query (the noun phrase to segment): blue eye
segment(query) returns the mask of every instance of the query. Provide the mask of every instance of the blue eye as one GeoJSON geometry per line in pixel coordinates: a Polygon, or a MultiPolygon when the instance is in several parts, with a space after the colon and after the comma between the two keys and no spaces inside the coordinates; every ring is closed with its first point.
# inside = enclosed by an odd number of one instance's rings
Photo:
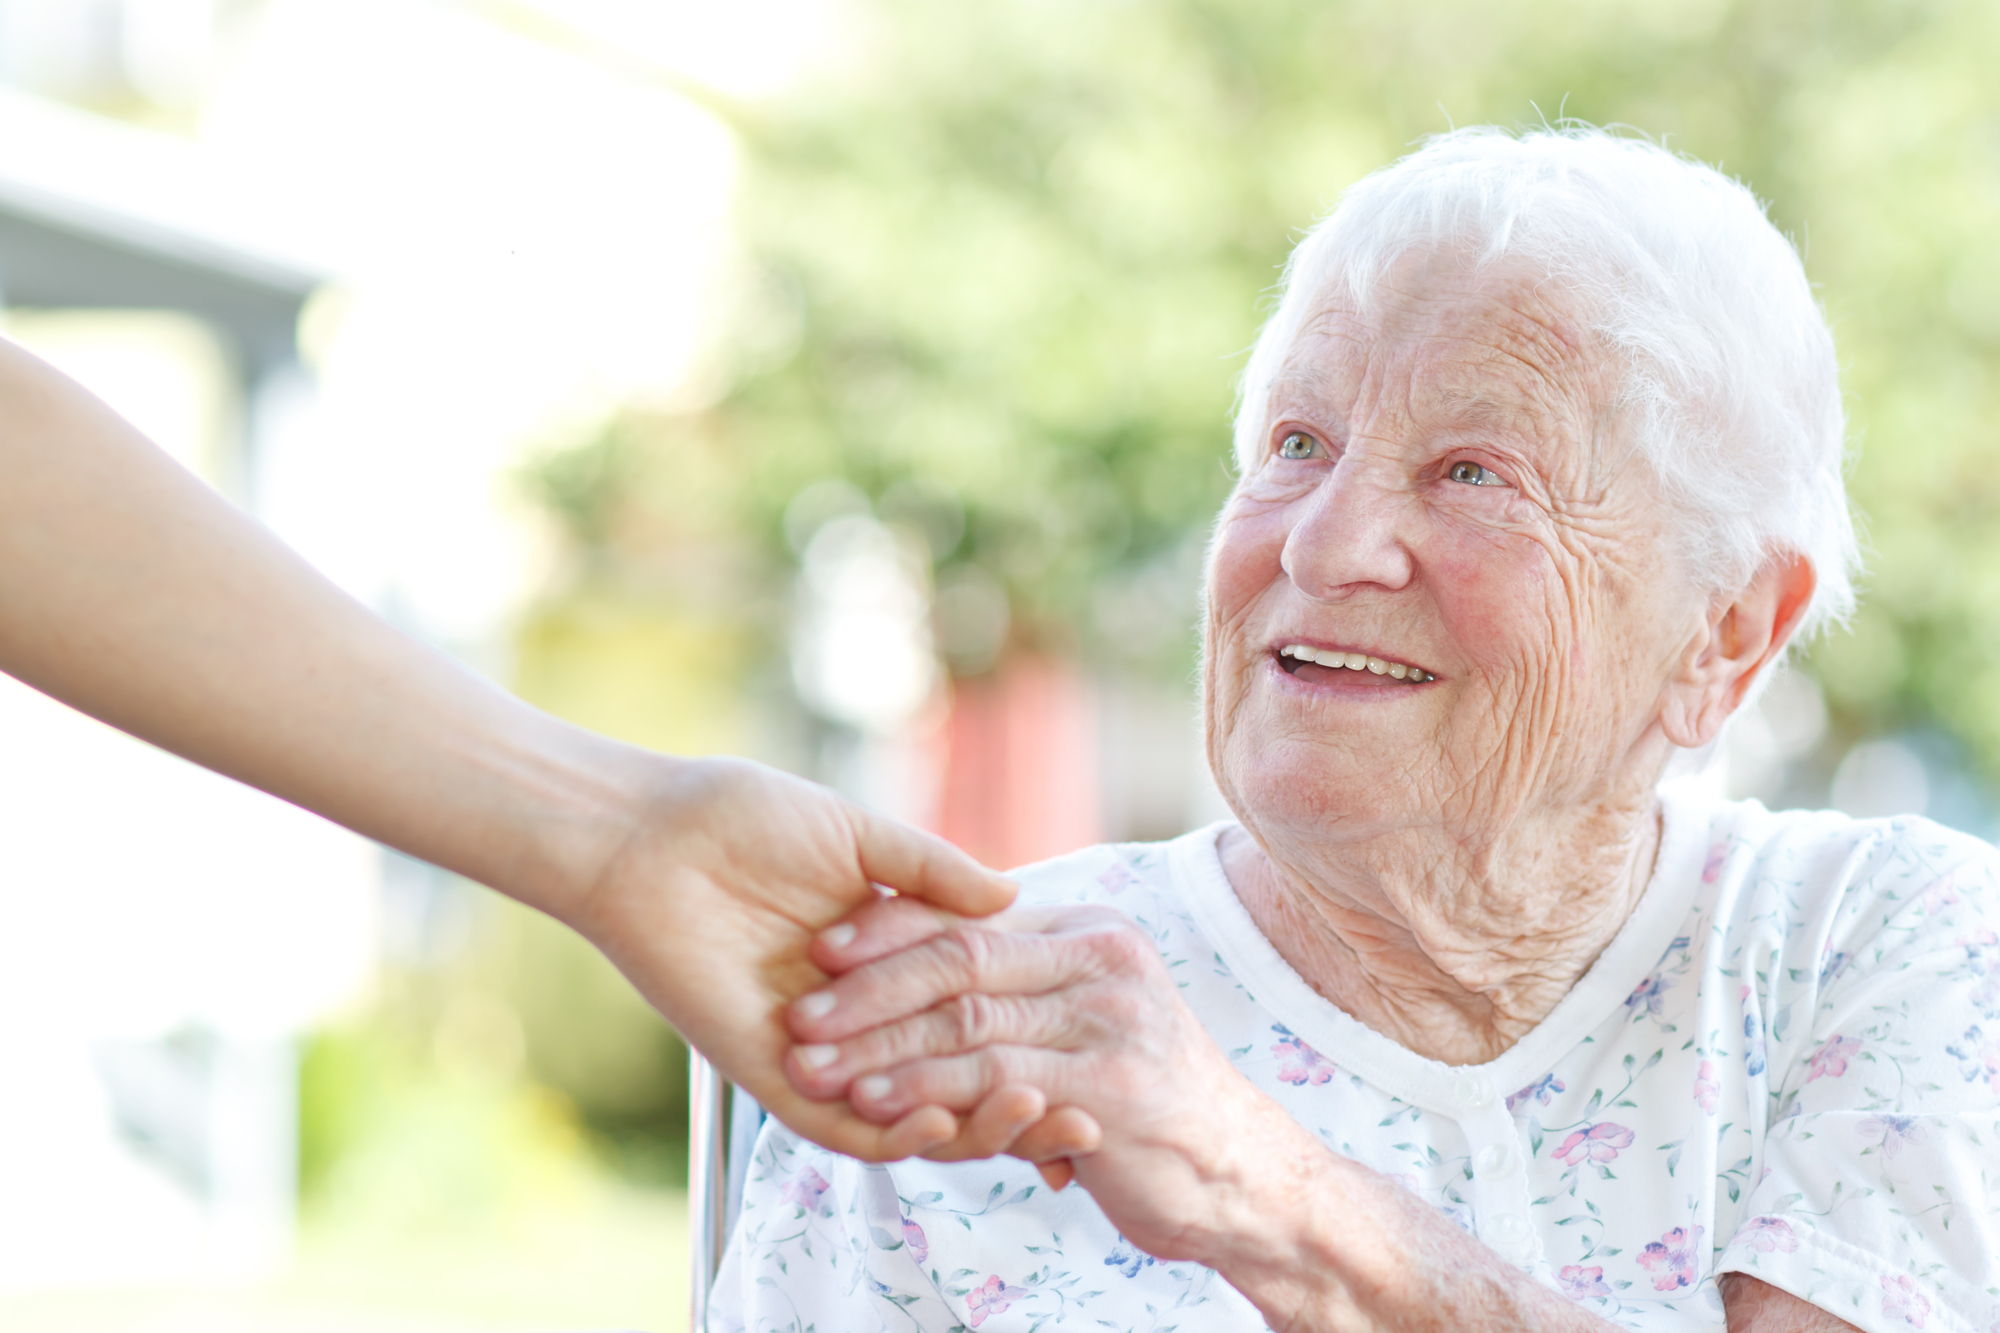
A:
{"type": "Polygon", "coordinates": [[[1278,449],[1278,455],[1283,458],[1296,460],[1309,458],[1313,456],[1317,447],[1317,441],[1312,437],[1302,432],[1290,432],[1281,442],[1278,449]]]}
{"type": "Polygon", "coordinates": [[[1468,461],[1460,461],[1452,465],[1449,474],[1452,480],[1471,485],[1499,485],[1503,484],[1498,476],[1479,465],[1468,461]]]}

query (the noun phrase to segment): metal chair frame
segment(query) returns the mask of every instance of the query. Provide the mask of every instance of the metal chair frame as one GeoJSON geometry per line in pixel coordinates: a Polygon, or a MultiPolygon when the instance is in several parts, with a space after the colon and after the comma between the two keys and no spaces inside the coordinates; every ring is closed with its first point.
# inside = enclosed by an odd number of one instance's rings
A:
{"type": "Polygon", "coordinates": [[[711,1295],[727,1243],[737,1219],[754,1145],[767,1114],[753,1098],[727,1081],[703,1055],[690,1048],[690,1263],[691,1333],[703,1333],[711,1295]]]}

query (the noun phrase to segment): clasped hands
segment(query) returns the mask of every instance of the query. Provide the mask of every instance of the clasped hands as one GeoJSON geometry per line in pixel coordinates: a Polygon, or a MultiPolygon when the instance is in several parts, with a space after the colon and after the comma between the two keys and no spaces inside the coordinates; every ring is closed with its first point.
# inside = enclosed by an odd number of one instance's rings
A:
{"type": "Polygon", "coordinates": [[[1053,1188],[1077,1178],[1129,1240],[1155,1256],[1216,1262],[1247,1236],[1279,1182],[1269,1165],[1321,1151],[1301,1127],[1236,1071],[1181,997],[1153,940],[1131,918],[1102,907],[1029,908],[971,921],[906,898],[886,898],[853,914],[816,937],[810,956],[833,980],[791,1004],[786,1021],[798,1043],[786,1057],[786,1074],[800,1095],[822,1102],[845,1097],[861,1117],[891,1127],[884,1141],[907,1154],[948,1160],[1008,1154],[1034,1162],[1053,1188]]]}

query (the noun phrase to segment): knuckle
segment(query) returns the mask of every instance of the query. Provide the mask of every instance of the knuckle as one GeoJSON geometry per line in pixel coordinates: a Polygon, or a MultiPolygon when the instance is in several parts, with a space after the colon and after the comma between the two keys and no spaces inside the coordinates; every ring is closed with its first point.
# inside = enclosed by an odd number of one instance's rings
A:
{"type": "Polygon", "coordinates": [[[1112,975],[1128,976],[1143,973],[1158,963],[1158,952],[1152,941],[1128,921],[1093,931],[1088,937],[1092,957],[1099,966],[1112,975]]]}
{"type": "Polygon", "coordinates": [[[991,1041],[998,1025],[998,1006],[990,996],[977,992],[969,992],[955,997],[944,1006],[950,1039],[960,1049],[981,1047],[991,1041]]]}
{"type": "Polygon", "coordinates": [[[1150,1006],[1142,995],[1125,987],[1111,990],[1100,996],[1092,1007],[1097,1017],[1113,1032],[1124,1033],[1137,1029],[1149,1015],[1150,1006]]]}
{"type": "Polygon", "coordinates": [[[968,983],[981,977],[994,959],[994,941],[991,932],[963,924],[954,924],[941,933],[937,941],[937,949],[944,972],[954,980],[968,983]]]}

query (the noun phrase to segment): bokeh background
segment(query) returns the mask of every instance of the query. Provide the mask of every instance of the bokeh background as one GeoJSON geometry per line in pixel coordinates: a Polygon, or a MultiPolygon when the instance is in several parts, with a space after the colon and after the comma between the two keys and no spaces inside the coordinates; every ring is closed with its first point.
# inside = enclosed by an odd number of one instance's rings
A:
{"type": "MultiPolygon", "coordinates": [[[[1870,560],[1864,607],[1740,717],[1705,781],[1772,802],[1927,815],[1992,838],[2000,715],[2000,8],[1973,0],[1312,0],[735,0],[0,0],[0,286],[6,333],[71,372],[381,612],[563,717],[663,751],[745,753],[817,777],[1009,865],[1100,839],[1165,837],[1219,815],[1194,736],[1195,587],[1205,526],[1227,488],[1231,388],[1290,243],[1355,179],[1451,124],[1580,119],[1631,126],[1747,181],[1803,251],[1841,345],[1870,560]]],[[[462,1330],[685,1327],[685,1051],[579,941],[508,902],[127,740],[0,678],[0,1326],[45,1329],[462,1330]]]]}

